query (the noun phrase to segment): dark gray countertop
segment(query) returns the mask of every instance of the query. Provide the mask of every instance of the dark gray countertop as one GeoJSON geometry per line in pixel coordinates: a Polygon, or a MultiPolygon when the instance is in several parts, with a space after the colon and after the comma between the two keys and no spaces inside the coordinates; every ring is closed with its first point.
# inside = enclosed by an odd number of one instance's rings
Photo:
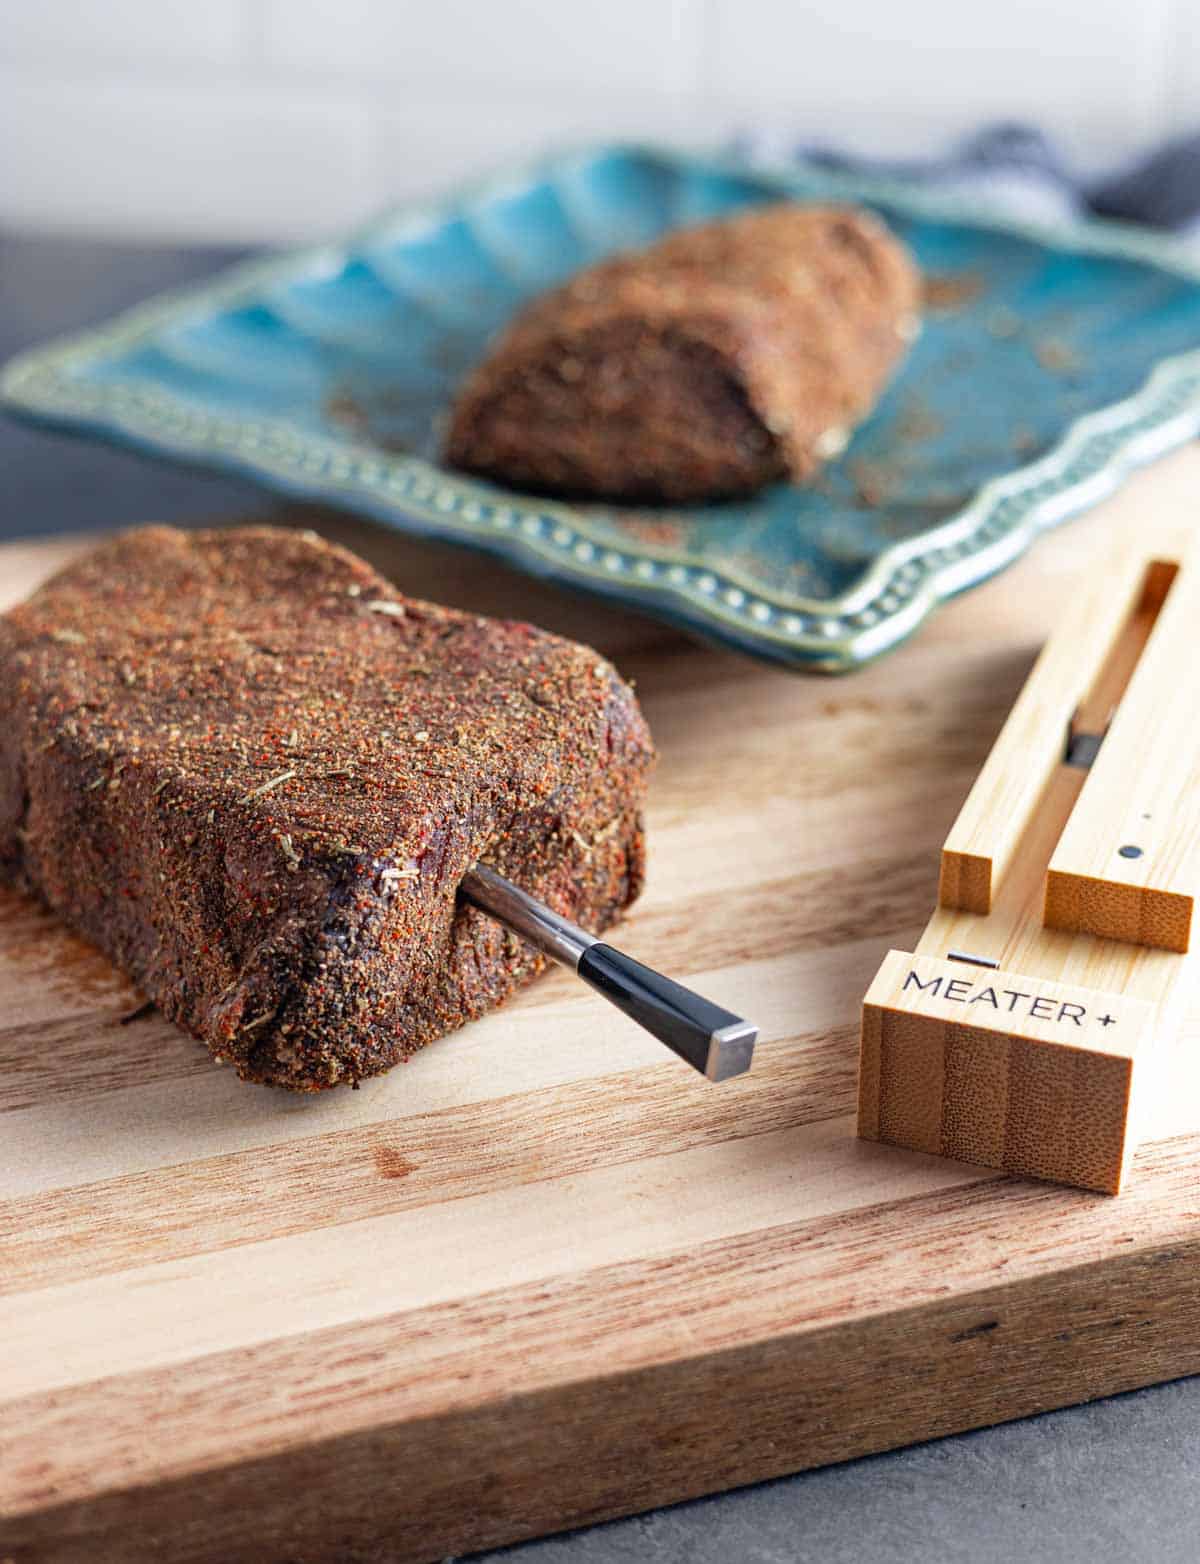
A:
{"type": "MultiPolygon", "coordinates": [[[[180,521],[265,510],[271,501],[249,484],[185,471],[92,443],[60,438],[0,417],[0,537],[7,538],[126,525],[134,521],[180,521]]],[[[0,361],[28,345],[96,323],[154,293],[179,286],[217,270],[241,253],[236,251],[161,249],[0,236],[0,361]]]]}
{"type": "MultiPolygon", "coordinates": [[[[657,1564],[875,1564],[960,1564],[1143,1564],[1196,1564],[1200,1549],[1200,1378],[852,1463],[486,1555],[533,1564],[620,1564],[651,1559],[657,1564]]],[[[0,420],[0,537],[32,536],[147,521],[185,521],[266,510],[272,502],[253,486],[173,469],[96,445],[61,438],[0,420]]],[[[231,259],[230,251],[157,249],[0,236],[0,358],[40,339],[87,325],[152,293],[210,273],[231,259]]]]}

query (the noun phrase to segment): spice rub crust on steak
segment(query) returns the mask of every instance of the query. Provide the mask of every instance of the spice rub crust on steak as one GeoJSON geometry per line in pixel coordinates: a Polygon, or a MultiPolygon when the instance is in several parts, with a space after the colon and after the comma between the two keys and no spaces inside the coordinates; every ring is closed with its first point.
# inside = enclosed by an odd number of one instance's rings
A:
{"type": "Polygon", "coordinates": [[[504,999],[542,967],[544,959],[482,913],[455,902],[461,875],[481,859],[585,927],[607,928],[640,893],[644,861],[642,806],[653,751],[632,691],[596,652],[522,623],[491,620],[404,597],[357,557],[310,534],[264,528],[189,533],[157,527],[126,533],[70,566],[0,620],[0,876],[38,896],[131,976],[152,1001],[246,1079],[311,1091],[376,1075],[504,999]]]}
{"type": "Polygon", "coordinates": [[[453,465],[518,487],[631,501],[698,501],[748,493],[776,480],[804,481],[844,444],[851,427],[870,411],[916,330],[920,277],[907,251],[876,216],[862,210],[785,204],[674,233],[647,249],[601,262],[527,305],[462,387],[452,412],[445,453],[453,465]]]}

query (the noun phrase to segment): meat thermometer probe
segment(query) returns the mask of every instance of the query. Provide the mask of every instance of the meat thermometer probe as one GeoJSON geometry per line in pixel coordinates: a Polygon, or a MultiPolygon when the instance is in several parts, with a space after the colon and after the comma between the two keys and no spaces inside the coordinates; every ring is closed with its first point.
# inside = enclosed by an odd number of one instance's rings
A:
{"type": "Polygon", "coordinates": [[[713,1083],[742,1074],[750,1068],[758,1027],[643,965],[570,922],[508,880],[479,863],[465,877],[459,890],[463,898],[569,969],[713,1083]]]}

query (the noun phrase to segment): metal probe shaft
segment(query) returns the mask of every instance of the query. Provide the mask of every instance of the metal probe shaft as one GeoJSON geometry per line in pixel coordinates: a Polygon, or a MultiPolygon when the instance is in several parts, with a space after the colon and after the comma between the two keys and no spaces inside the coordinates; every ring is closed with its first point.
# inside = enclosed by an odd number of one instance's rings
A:
{"type": "Polygon", "coordinates": [[[463,898],[572,971],[714,1083],[743,1073],[750,1068],[758,1027],[622,954],[564,918],[491,869],[478,863],[465,877],[459,890],[463,898]]]}

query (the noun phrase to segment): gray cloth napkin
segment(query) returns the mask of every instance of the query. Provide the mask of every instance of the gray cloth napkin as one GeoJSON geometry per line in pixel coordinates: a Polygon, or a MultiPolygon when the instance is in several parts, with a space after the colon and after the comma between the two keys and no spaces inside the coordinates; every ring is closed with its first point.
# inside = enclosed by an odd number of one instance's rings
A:
{"type": "Polygon", "coordinates": [[[979,130],[944,158],[916,160],[861,159],[824,146],[780,142],[779,138],[752,134],[740,139],[737,149],[754,161],[788,159],[830,169],[859,171],[925,182],[947,190],[960,190],[1008,215],[1045,222],[1092,215],[1172,230],[1200,244],[1200,133],[1175,139],[1131,167],[1095,182],[1076,178],[1052,142],[1035,128],[1017,124],[999,124],[979,130]]]}

